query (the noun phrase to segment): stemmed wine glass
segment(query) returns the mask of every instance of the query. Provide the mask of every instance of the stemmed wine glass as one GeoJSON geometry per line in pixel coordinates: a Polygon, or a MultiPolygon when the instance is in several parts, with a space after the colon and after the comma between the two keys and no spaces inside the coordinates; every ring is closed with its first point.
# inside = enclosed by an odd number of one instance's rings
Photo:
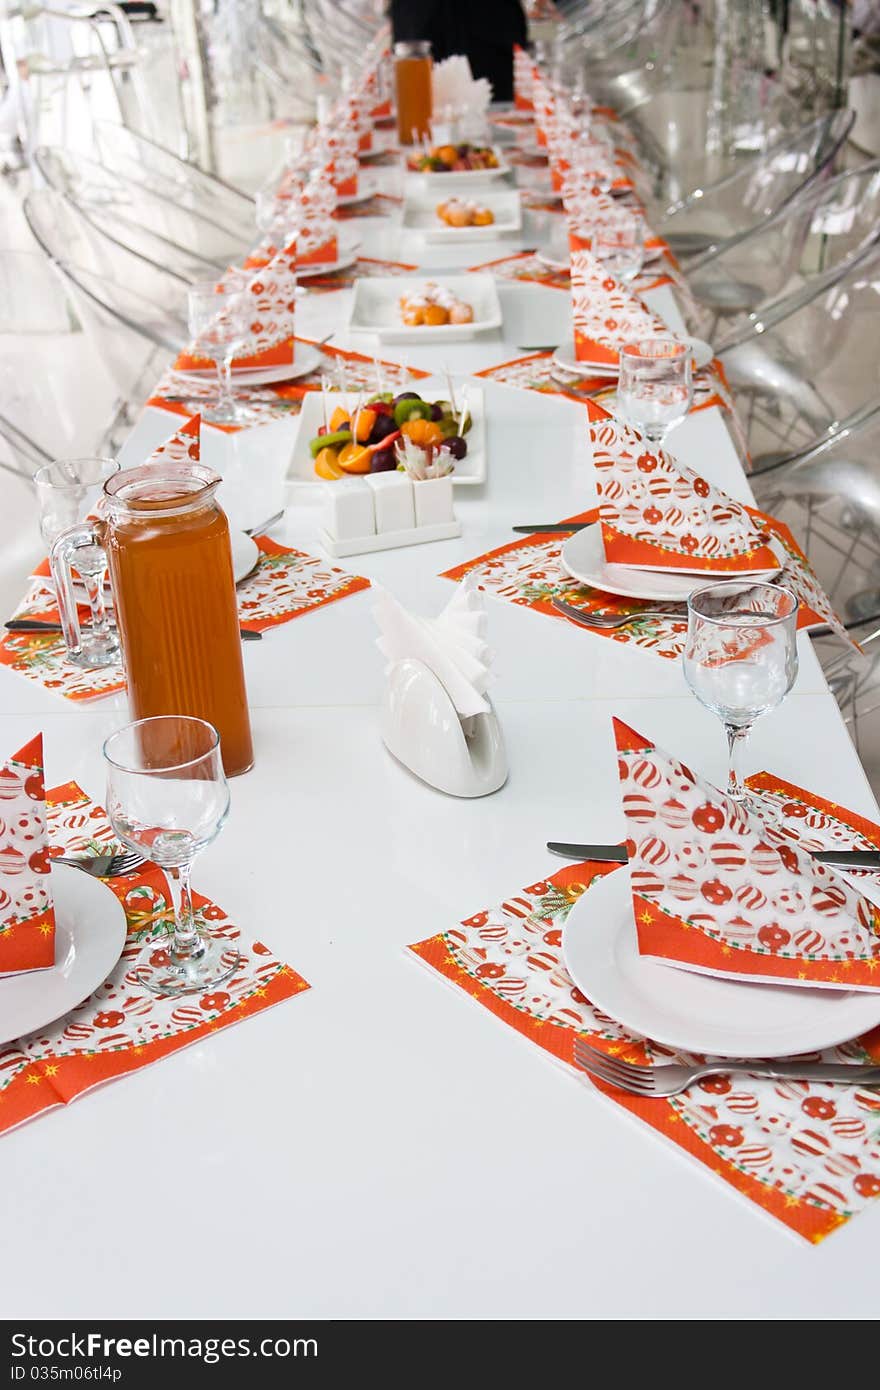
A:
{"type": "Polygon", "coordinates": [[[619,374],[616,397],[618,406],[625,418],[651,442],[661,444],[669,431],[686,418],[693,400],[692,355],[690,346],[672,337],[660,336],[655,338],[627,343],[620,349],[619,374]]]}
{"type": "Polygon", "coordinates": [[[201,413],[205,420],[216,423],[236,423],[244,419],[244,413],[235,401],[232,385],[232,362],[247,339],[252,317],[252,306],[243,288],[243,281],[236,280],[228,285],[207,281],[194,283],[188,290],[188,319],[191,336],[205,354],[214,358],[218,379],[218,392],[215,404],[203,407],[201,413]]]}
{"type": "Polygon", "coordinates": [[[623,210],[616,215],[601,219],[593,228],[591,236],[593,254],[618,280],[625,284],[635,279],[642,268],[644,256],[644,233],[642,219],[623,210]]]}
{"type": "MultiPolygon", "coordinates": [[[[106,481],[120,469],[119,461],[110,458],[90,457],[57,460],[38,469],[34,476],[41,536],[50,554],[54,543],[62,533],[85,521],[97,508],[106,481]]],[[[109,624],[104,598],[104,589],[107,573],[107,555],[101,546],[91,545],[77,548],[76,567],[85,588],[90,611],[90,625],[81,631],[78,649],[67,654],[73,663],[90,669],[111,665],[120,659],[120,647],[117,633],[109,624]]]]}
{"type": "Polygon", "coordinates": [[[157,994],[180,995],[207,990],[232,975],[241,961],[234,943],[207,933],[195,920],[190,889],[191,868],[196,855],[217,837],[228,815],[230,797],[222,763],[218,731],[208,722],[188,716],[166,715],[140,720],[120,729],[106,740],[103,751],[107,769],[107,812],[114,831],[125,846],[142,854],[165,871],[174,910],[174,929],[136,972],[139,983],[157,994]]]}
{"type": "Polygon", "coordinates": [[[724,581],[697,589],[688,598],[688,633],[683,658],[684,677],[699,701],[723,720],[729,747],[728,794],[740,803],[747,797],[739,766],[741,749],[756,719],[777,707],[792,688],[798,671],[796,636],[797,597],[785,587],[754,581],[724,581]]]}

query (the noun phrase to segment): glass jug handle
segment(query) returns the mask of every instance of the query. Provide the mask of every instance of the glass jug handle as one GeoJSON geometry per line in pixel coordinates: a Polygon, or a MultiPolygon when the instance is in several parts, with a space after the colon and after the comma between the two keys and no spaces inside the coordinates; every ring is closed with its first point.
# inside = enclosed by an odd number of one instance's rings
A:
{"type": "Polygon", "coordinates": [[[70,661],[85,668],[111,665],[119,660],[120,651],[117,635],[108,625],[103,596],[103,587],[106,570],[106,557],[94,522],[89,520],[64,531],[57,537],[51,548],[50,563],[58,604],[62,630],[70,661]],[[82,630],[73,586],[72,567],[75,563],[88,591],[92,622],[86,634],[82,630]]]}

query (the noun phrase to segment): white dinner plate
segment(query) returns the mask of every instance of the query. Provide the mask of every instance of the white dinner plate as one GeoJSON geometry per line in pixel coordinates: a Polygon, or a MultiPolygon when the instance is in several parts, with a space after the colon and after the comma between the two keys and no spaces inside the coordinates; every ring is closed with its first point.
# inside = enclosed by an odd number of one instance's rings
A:
{"type": "MultiPolygon", "coordinates": [[[[473,423],[467,434],[468,453],[464,459],[455,463],[452,479],[455,486],[476,485],[485,481],[487,466],[485,395],[482,388],[469,382],[465,385],[455,385],[457,404],[466,389],[468,407],[473,423]]],[[[306,394],[298,420],[298,428],[287,478],[297,483],[309,484],[326,482],[316,475],[309,445],[323,423],[323,403],[321,391],[306,394]]],[[[438,378],[418,381],[413,388],[426,400],[440,400],[449,398],[448,384],[438,378]]],[[[350,409],[357,404],[358,392],[333,392],[328,394],[328,404],[331,408],[337,405],[350,409]]],[[[363,400],[371,393],[362,393],[363,400]]]]}
{"type": "Polygon", "coordinates": [[[260,558],[260,550],[253,538],[242,531],[230,527],[230,536],[235,584],[238,584],[254,570],[260,558]]]}
{"type": "MultiPolygon", "coordinates": [[[[620,374],[617,364],[577,359],[573,338],[555,348],[552,361],[563,371],[581,376],[590,370],[607,377],[615,377],[620,374]]],[[[693,366],[697,369],[707,366],[714,356],[712,346],[703,340],[685,335],[672,335],[678,337],[680,341],[690,346],[693,354],[693,366]]]]}
{"type": "Polygon", "coordinates": [[[502,322],[502,312],[494,277],[487,273],[469,273],[462,275],[427,275],[404,277],[369,277],[356,279],[349,323],[350,330],[375,334],[382,342],[415,344],[426,342],[450,342],[471,340],[479,334],[499,329],[502,322]],[[458,298],[472,306],[474,317],[472,323],[409,327],[401,322],[399,302],[403,293],[416,294],[427,281],[447,289],[458,298]]]}
{"type": "Polygon", "coordinates": [[[361,169],[358,179],[358,187],[356,193],[337,197],[337,204],[341,207],[355,206],[372,198],[380,191],[380,185],[378,177],[375,171],[361,169]]]}
{"type": "Polygon", "coordinates": [[[49,969],[0,978],[0,1045],[48,1026],[78,1005],[106,980],[118,962],[126,940],[126,918],[121,903],[106,884],[81,870],[54,863],[51,875],[56,920],[55,965],[49,969]]]}
{"type": "Polygon", "coordinates": [[[573,981],[595,1007],[635,1033],[677,1049],[713,1056],[780,1057],[833,1046],[862,1034],[880,1023],[880,994],[764,984],[741,983],[671,967],[639,956],[628,867],[599,878],[576,902],[563,927],[561,952],[573,981]]]}
{"type": "Polygon", "coordinates": [[[502,150],[497,146],[491,146],[499,162],[496,168],[459,171],[452,170],[423,172],[410,169],[403,163],[408,179],[421,181],[424,187],[430,187],[432,191],[445,189],[452,190],[457,188],[470,189],[508,174],[511,167],[504,159],[502,150]]]}
{"type": "MultiPolygon", "coordinates": [[[[297,343],[295,353],[295,361],[291,364],[279,364],[262,368],[244,369],[233,369],[232,380],[237,386],[255,386],[271,384],[280,381],[294,380],[314,370],[321,363],[321,354],[318,349],[307,344],[297,343]]],[[[202,381],[216,378],[216,369],[212,366],[208,368],[178,370],[176,374],[183,378],[202,381]]]]}
{"type": "Polygon", "coordinates": [[[442,198],[426,196],[423,192],[417,195],[408,194],[404,205],[402,225],[404,230],[420,234],[428,243],[478,241],[518,231],[522,226],[520,193],[514,190],[480,195],[478,202],[493,213],[495,221],[489,225],[457,227],[449,226],[441,220],[437,213],[437,207],[442,198]]]}
{"type": "MultiPolygon", "coordinates": [[[[652,600],[685,602],[693,591],[710,583],[758,578],[769,581],[781,571],[782,561],[776,569],[730,574],[694,571],[680,573],[639,568],[606,562],[600,524],[596,523],[576,532],[564,542],[560,556],[563,567],[576,580],[605,592],[625,597],[652,600]]],[[[777,553],[772,542],[769,547],[777,553]]]]}

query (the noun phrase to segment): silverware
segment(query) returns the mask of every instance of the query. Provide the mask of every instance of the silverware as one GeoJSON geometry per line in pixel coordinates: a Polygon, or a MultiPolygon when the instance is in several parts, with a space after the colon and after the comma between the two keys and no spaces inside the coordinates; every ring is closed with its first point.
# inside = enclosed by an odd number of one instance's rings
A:
{"type": "MultiPolygon", "coordinates": [[[[547,849],[558,856],[579,861],[588,861],[626,863],[629,857],[625,845],[598,845],[557,842],[547,842],[547,849]]],[[[829,867],[852,871],[880,871],[880,851],[849,850],[811,852],[813,861],[829,867]]]]}
{"type": "Polygon", "coordinates": [[[281,509],[266,520],[254,526],[245,529],[244,533],[252,537],[263,534],[269,530],[273,525],[284,517],[285,513],[285,509],[281,509]]]}
{"type": "Polygon", "coordinates": [[[518,525],[511,528],[515,533],[524,534],[569,534],[582,530],[596,523],[573,523],[567,524],[555,523],[544,525],[518,525]]]}
{"type": "Polygon", "coordinates": [[[73,866],[97,878],[114,877],[129,874],[145,863],[144,857],[132,851],[121,854],[117,853],[90,857],[52,856],[51,862],[73,866]]]}
{"type": "Polygon", "coordinates": [[[687,615],[686,606],[661,608],[647,607],[629,614],[589,613],[570,605],[559,599],[552,599],[552,606],[561,614],[574,623],[593,629],[614,629],[645,620],[663,618],[679,621],[687,615]]]}
{"type": "Polygon", "coordinates": [[[515,344],[516,349],[523,352],[540,352],[544,353],[549,352],[554,352],[559,345],[558,343],[546,344],[529,345],[515,344]]]}
{"type": "MultiPolygon", "coordinates": [[[[60,623],[23,618],[6,621],[3,627],[12,632],[39,634],[48,634],[61,633],[63,629],[60,623]]],[[[240,636],[242,641],[254,641],[262,639],[262,633],[245,628],[239,628],[240,636]]]]}
{"type": "Polygon", "coordinates": [[[645,1097],[664,1098],[676,1095],[685,1090],[697,1080],[706,1076],[742,1073],[774,1079],[795,1079],[842,1083],[848,1085],[875,1085],[880,1083],[880,1066],[872,1065],[802,1062],[797,1060],[769,1061],[738,1059],[699,1065],[667,1064],[655,1066],[630,1063],[594,1048],[581,1037],[576,1037],[574,1045],[574,1061],[578,1067],[597,1079],[625,1091],[645,1097]]]}

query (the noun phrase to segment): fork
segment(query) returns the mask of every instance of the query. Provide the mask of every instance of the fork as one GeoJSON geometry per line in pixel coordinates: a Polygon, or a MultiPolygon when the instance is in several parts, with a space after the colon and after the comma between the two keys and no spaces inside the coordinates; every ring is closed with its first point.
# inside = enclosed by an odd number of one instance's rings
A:
{"type": "Polygon", "coordinates": [[[574,1060],[576,1065],[591,1076],[618,1089],[647,1098],[664,1098],[676,1096],[702,1077],[729,1074],[733,1072],[774,1079],[795,1079],[865,1085],[880,1085],[880,1065],[868,1065],[783,1061],[763,1062],[746,1059],[729,1059],[722,1062],[695,1065],[667,1064],[656,1066],[629,1063],[593,1047],[580,1036],[574,1042],[574,1060]]]}
{"type": "Polygon", "coordinates": [[[633,614],[588,613],[557,599],[552,599],[552,606],[570,621],[586,627],[597,629],[614,629],[648,619],[662,618],[680,621],[686,616],[686,609],[677,609],[644,608],[633,614]]]}
{"type": "Polygon", "coordinates": [[[100,878],[121,876],[131,873],[145,863],[144,857],[133,851],[88,857],[60,856],[52,856],[51,862],[63,864],[80,869],[92,876],[100,878]]]}

